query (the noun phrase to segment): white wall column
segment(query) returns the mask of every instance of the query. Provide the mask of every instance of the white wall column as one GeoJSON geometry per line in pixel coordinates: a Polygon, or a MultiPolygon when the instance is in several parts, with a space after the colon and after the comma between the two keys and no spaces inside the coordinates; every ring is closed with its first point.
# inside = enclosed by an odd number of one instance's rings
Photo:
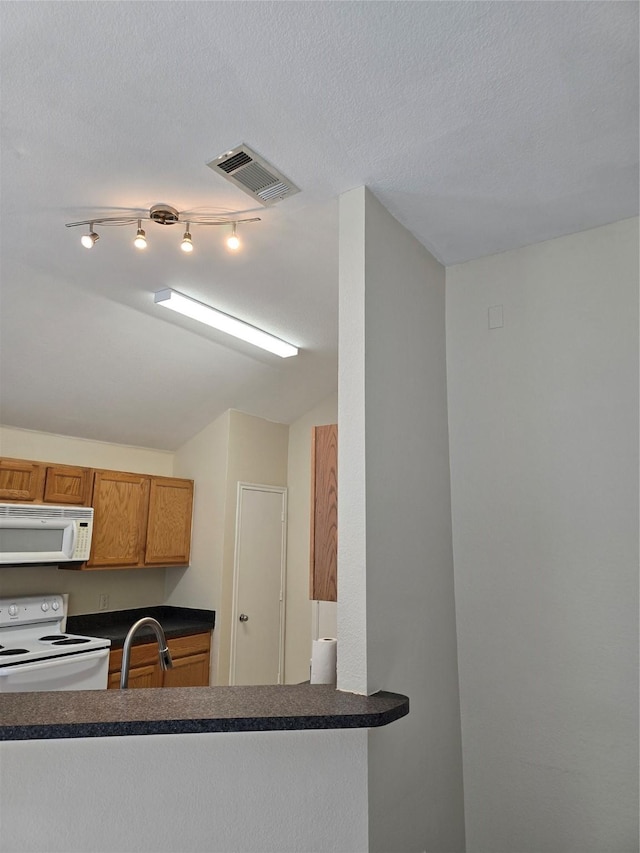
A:
{"type": "Polygon", "coordinates": [[[445,270],[364,187],[345,194],[340,199],[339,474],[338,633],[339,641],[339,687],[368,694],[383,689],[409,694],[411,714],[385,729],[371,731],[369,738],[369,850],[459,852],[464,850],[464,822],[450,503],[445,347],[445,270]]]}

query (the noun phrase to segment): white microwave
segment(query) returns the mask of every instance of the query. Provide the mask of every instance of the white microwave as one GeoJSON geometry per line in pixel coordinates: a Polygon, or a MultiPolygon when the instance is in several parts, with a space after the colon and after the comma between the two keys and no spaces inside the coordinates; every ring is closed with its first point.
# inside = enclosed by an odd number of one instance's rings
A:
{"type": "Polygon", "coordinates": [[[0,565],[82,562],[89,558],[93,525],[93,507],[39,505],[8,503],[0,503],[0,565]]]}

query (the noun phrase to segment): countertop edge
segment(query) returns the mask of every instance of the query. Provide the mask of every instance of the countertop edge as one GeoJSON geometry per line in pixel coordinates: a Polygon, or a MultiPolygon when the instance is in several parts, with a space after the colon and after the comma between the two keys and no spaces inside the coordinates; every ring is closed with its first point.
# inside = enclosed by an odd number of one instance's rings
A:
{"type": "MultiPolygon", "coordinates": [[[[332,689],[316,694],[328,711],[305,708],[296,713],[287,713],[286,696],[282,696],[282,703],[273,701],[272,688],[262,688],[266,693],[264,714],[242,715],[240,706],[237,714],[227,707],[226,715],[216,716],[195,713],[190,716],[158,718],[158,703],[150,702],[150,719],[109,719],[110,714],[105,714],[103,719],[86,719],[78,722],[66,721],[11,723],[0,726],[0,741],[110,737],[140,735],[189,734],[264,731],[302,731],[323,729],[370,728],[385,726],[409,713],[409,699],[405,695],[382,692],[368,696],[345,693],[332,689]],[[332,696],[343,708],[331,708],[332,696]],[[383,708],[375,707],[383,703],[383,708]]],[[[172,691],[173,698],[192,688],[166,688],[172,691]]],[[[313,693],[303,694],[305,705],[314,705],[313,693]]],[[[252,688],[252,698],[260,697],[261,687],[252,688]]],[[[27,694],[5,694],[2,699],[27,694]]]]}

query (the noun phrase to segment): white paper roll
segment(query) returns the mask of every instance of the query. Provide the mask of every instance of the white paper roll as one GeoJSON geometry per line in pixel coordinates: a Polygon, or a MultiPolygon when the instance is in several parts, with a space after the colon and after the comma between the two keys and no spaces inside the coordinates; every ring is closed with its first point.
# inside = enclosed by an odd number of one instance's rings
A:
{"type": "Polygon", "coordinates": [[[333,638],[323,638],[313,641],[312,647],[311,670],[310,682],[313,684],[336,684],[337,639],[333,638]]]}

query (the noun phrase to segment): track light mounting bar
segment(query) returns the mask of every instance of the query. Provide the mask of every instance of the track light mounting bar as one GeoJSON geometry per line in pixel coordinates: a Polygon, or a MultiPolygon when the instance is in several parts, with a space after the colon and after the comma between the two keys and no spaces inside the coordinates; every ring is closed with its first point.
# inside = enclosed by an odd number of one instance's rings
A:
{"type": "Polygon", "coordinates": [[[164,225],[170,225],[187,222],[193,225],[220,225],[236,223],[244,223],[261,221],[260,217],[240,218],[230,215],[225,218],[213,216],[200,216],[194,213],[177,211],[174,207],[164,204],[156,204],[147,211],[139,210],[131,210],[130,215],[111,217],[93,217],[87,220],[69,223],[65,223],[66,227],[105,225],[115,226],[136,224],[140,220],[151,221],[164,225]]]}

